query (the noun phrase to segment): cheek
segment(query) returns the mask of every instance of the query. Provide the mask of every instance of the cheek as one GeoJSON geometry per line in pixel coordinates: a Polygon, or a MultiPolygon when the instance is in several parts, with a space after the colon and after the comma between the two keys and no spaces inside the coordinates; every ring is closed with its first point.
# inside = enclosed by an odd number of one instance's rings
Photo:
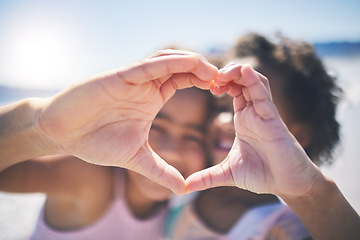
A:
{"type": "Polygon", "coordinates": [[[213,153],[213,158],[212,165],[216,165],[220,163],[227,157],[228,153],[223,151],[218,151],[214,150],[213,153]]]}
{"type": "Polygon", "coordinates": [[[188,152],[185,158],[186,160],[187,171],[188,175],[189,175],[197,171],[199,171],[205,168],[206,166],[206,159],[205,154],[203,149],[199,149],[199,150],[192,151],[188,151],[188,152]]]}
{"type": "Polygon", "coordinates": [[[161,134],[160,134],[155,131],[151,131],[150,129],[149,137],[148,142],[149,140],[149,144],[153,150],[155,150],[159,148],[159,145],[160,147],[162,143],[162,139],[161,134]]]}

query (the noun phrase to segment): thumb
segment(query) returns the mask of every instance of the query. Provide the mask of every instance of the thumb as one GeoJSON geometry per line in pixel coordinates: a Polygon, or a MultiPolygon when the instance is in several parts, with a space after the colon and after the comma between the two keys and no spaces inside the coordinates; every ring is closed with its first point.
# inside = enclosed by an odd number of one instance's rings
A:
{"type": "Polygon", "coordinates": [[[206,189],[219,186],[234,186],[235,182],[227,159],[226,159],[221,163],[214,166],[194,173],[187,178],[185,182],[186,186],[186,193],[189,193],[206,189]]]}
{"type": "Polygon", "coordinates": [[[175,168],[167,163],[160,157],[148,146],[143,146],[135,156],[132,160],[131,167],[126,167],[144,176],[158,184],[168,188],[178,195],[183,195],[185,192],[185,181],[183,177],[179,171],[175,168]]]}

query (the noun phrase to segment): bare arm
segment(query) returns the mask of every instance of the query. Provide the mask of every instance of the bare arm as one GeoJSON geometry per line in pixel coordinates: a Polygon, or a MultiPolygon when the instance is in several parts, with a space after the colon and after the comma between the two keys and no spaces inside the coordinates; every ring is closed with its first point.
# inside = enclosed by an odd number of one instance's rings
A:
{"type": "Polygon", "coordinates": [[[0,173],[0,191],[23,193],[30,193],[39,192],[47,194],[49,196],[74,195],[78,195],[85,192],[88,187],[101,180],[108,177],[109,168],[87,163],[73,156],[61,155],[54,156],[48,156],[22,162],[12,166],[1,172],[0,173]]]}

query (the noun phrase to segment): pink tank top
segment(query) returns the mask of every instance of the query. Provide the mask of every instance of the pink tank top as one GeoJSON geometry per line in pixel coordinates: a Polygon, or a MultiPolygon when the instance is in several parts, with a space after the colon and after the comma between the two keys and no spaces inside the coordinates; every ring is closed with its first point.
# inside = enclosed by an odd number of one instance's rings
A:
{"type": "Polygon", "coordinates": [[[156,215],[149,219],[143,220],[136,219],[132,214],[125,201],[124,194],[124,180],[125,170],[119,168],[115,170],[115,199],[103,216],[95,223],[87,227],[76,230],[66,231],[60,231],[50,228],[45,221],[44,206],[42,207],[35,230],[31,237],[31,240],[49,239],[60,240],[80,240],[105,239],[109,240],[114,239],[152,239],[156,240],[161,239],[168,210],[166,207],[159,210],[156,215]]]}

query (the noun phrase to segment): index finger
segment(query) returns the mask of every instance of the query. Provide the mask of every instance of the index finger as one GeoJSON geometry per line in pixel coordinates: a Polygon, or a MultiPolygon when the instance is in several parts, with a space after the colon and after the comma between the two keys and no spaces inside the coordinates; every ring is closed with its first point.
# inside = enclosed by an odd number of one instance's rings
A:
{"type": "MultiPolygon", "coordinates": [[[[218,71],[216,67],[208,62],[205,58],[198,54],[171,54],[169,55],[163,55],[151,58],[149,58],[119,70],[116,73],[118,77],[128,83],[133,84],[140,84],[154,80],[170,74],[181,73],[192,73],[198,78],[203,81],[212,81],[216,76],[218,71]]],[[[163,78],[164,82],[168,78],[163,78]]]]}

